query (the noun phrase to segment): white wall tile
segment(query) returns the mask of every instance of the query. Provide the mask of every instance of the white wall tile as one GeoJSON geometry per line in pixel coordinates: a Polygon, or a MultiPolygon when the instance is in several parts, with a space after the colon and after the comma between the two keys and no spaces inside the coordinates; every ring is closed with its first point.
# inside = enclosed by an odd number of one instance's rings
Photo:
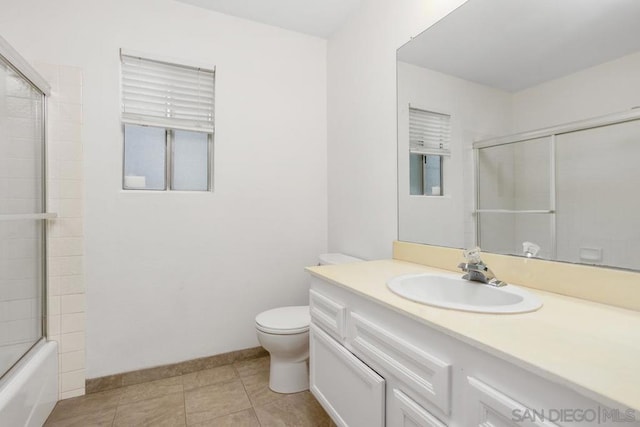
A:
{"type": "Polygon", "coordinates": [[[82,122],[82,108],[81,104],[77,103],[70,103],[62,102],[57,105],[58,108],[59,120],[64,121],[70,123],[76,123],[78,124],[82,122]]]}
{"type": "Polygon", "coordinates": [[[67,353],[60,354],[59,364],[59,368],[61,373],[81,370],[85,368],[85,351],[81,350],[67,353]]]}
{"type": "Polygon", "coordinates": [[[82,161],[82,153],[83,151],[81,142],[65,141],[51,141],[48,145],[48,151],[49,159],[53,160],[82,161]]]}
{"type": "Polygon", "coordinates": [[[82,218],[58,218],[52,221],[49,221],[49,237],[83,237],[83,222],[82,218]]]}
{"type": "Polygon", "coordinates": [[[84,387],[85,377],[85,373],[84,369],[76,371],[61,373],[60,376],[60,392],[63,393],[68,391],[80,389],[84,387]]]}
{"type": "Polygon", "coordinates": [[[61,316],[59,315],[49,315],[47,318],[47,332],[48,336],[60,335],[61,331],[61,316]]]}
{"type": "Polygon", "coordinates": [[[49,211],[52,212],[57,213],[60,218],[77,218],[82,216],[83,212],[83,206],[81,200],[69,199],[54,199],[49,201],[49,211]]]}
{"type": "Polygon", "coordinates": [[[51,257],[49,260],[49,276],[59,276],[82,275],[83,273],[82,257],[76,256],[72,256],[68,257],[51,257]]]}
{"type": "Polygon", "coordinates": [[[61,179],[64,180],[78,180],[82,179],[82,164],[80,161],[70,160],[49,160],[49,178],[53,180],[61,179]]]}
{"type": "Polygon", "coordinates": [[[61,314],[61,330],[62,334],[74,332],[80,332],[85,330],[85,313],[74,313],[70,314],[61,314]]]}
{"type": "Polygon", "coordinates": [[[54,143],[57,141],[70,141],[81,142],[81,127],[80,123],[75,123],[63,121],[58,121],[60,122],[52,123],[49,129],[49,136],[50,140],[54,143]]]}
{"type": "Polygon", "coordinates": [[[81,199],[83,191],[83,186],[82,181],[78,180],[64,180],[60,182],[60,198],[65,199],[81,199]]]}
{"type": "Polygon", "coordinates": [[[85,312],[85,294],[73,294],[71,295],[65,295],[61,296],[61,314],[67,314],[85,312]]]}
{"type": "Polygon", "coordinates": [[[74,333],[62,334],[60,337],[60,349],[59,353],[61,354],[69,352],[78,351],[84,350],[85,346],[85,336],[84,332],[72,332],[74,333]]]}
{"type": "Polygon", "coordinates": [[[60,400],[76,397],[81,396],[85,394],[85,388],[84,387],[70,391],[60,392],[59,397],[60,400]]]}
{"type": "Polygon", "coordinates": [[[48,306],[48,339],[59,342],[59,398],[63,399],[83,395],[85,376],[85,313],[83,263],[84,246],[83,241],[83,183],[81,128],[82,116],[81,94],[82,71],[78,68],[39,63],[36,68],[42,70],[52,86],[52,95],[49,99],[48,183],[48,212],[57,212],[58,218],[48,224],[49,237],[48,306]]]}
{"type": "Polygon", "coordinates": [[[49,255],[53,257],[57,257],[78,256],[83,254],[83,238],[58,238],[54,237],[49,240],[49,255]]]}
{"type": "Polygon", "coordinates": [[[49,279],[50,286],[54,287],[57,291],[57,295],[63,295],[83,293],[85,292],[84,281],[84,277],[79,275],[75,275],[73,276],[56,276],[49,279]]]}

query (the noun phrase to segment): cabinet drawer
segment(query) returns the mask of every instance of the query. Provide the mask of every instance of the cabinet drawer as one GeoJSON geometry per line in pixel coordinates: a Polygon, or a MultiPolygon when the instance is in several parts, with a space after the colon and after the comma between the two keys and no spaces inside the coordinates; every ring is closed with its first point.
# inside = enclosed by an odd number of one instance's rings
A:
{"type": "Polygon", "coordinates": [[[312,321],[340,342],[346,338],[346,307],[342,304],[335,301],[325,296],[314,290],[310,290],[310,313],[312,321]]]}
{"type": "Polygon", "coordinates": [[[337,425],[341,427],[384,427],[385,419],[385,380],[320,329],[314,325],[310,326],[310,390],[318,400],[337,425]]]}
{"type": "Polygon", "coordinates": [[[523,416],[526,414],[534,414],[534,410],[524,405],[503,393],[483,382],[473,377],[467,377],[469,392],[468,401],[470,406],[467,412],[468,420],[466,425],[484,427],[484,426],[527,427],[559,427],[558,425],[547,420],[537,419],[523,416]]]}
{"type": "Polygon", "coordinates": [[[394,415],[390,425],[400,427],[445,427],[447,426],[400,390],[393,388],[392,401],[387,403],[393,406],[394,415]]]}
{"type": "Polygon", "coordinates": [[[451,365],[419,348],[368,320],[356,313],[351,313],[352,333],[350,343],[356,355],[379,372],[389,373],[406,385],[406,392],[415,400],[421,403],[426,402],[430,403],[442,411],[445,416],[450,414],[451,365]]]}

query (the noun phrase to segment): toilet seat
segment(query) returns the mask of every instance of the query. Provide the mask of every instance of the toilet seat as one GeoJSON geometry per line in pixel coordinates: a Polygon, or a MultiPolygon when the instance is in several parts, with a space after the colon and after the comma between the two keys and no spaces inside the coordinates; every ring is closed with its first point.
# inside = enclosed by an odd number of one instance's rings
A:
{"type": "Polygon", "coordinates": [[[309,306],[291,306],[289,307],[282,307],[268,310],[257,315],[255,319],[257,329],[265,333],[280,335],[290,335],[308,332],[310,321],[309,306]]]}

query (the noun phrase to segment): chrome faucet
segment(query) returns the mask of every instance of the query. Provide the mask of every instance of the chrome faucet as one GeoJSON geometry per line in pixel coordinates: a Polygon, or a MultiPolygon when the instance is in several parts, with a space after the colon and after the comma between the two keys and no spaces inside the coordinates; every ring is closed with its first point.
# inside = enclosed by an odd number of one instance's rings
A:
{"type": "Polygon", "coordinates": [[[507,283],[496,278],[494,274],[484,262],[480,259],[480,253],[481,251],[479,247],[476,247],[463,252],[466,262],[459,263],[458,268],[462,269],[466,274],[462,278],[467,280],[481,282],[492,286],[499,287],[507,285],[507,283]]]}

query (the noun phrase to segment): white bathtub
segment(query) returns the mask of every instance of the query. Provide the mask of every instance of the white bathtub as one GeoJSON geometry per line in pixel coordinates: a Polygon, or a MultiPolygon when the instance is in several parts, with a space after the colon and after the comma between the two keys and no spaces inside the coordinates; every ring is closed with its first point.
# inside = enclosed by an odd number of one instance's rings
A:
{"type": "Polygon", "coordinates": [[[0,425],[15,427],[25,426],[41,427],[55,406],[58,394],[58,354],[56,342],[46,342],[42,340],[3,378],[0,384],[0,425]]]}

